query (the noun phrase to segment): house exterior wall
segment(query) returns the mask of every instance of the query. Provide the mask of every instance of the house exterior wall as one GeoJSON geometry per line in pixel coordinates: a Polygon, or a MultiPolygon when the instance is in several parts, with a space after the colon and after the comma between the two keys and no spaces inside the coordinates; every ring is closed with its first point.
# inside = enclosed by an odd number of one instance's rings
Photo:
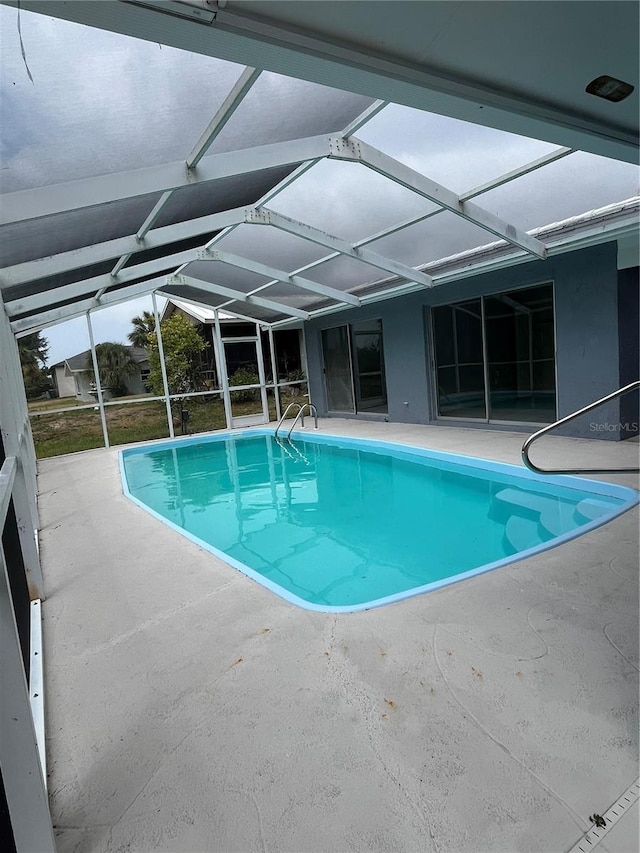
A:
{"type": "MultiPolygon", "coordinates": [[[[96,394],[91,392],[94,380],[93,374],[78,370],[70,371],[66,363],[62,365],[55,365],[54,380],[59,397],[73,397],[80,402],[96,402],[96,394]]],[[[136,373],[126,380],[127,394],[142,394],[146,391],[144,382],[141,375],[141,370],[149,367],[149,362],[145,361],[138,364],[136,373]]],[[[112,399],[108,391],[104,393],[104,399],[112,399]]]]}
{"type": "Polygon", "coordinates": [[[65,364],[60,365],[56,365],[54,372],[54,381],[59,397],[76,397],[76,385],[73,377],[66,369],[65,364]]]}
{"type": "MultiPolygon", "coordinates": [[[[90,393],[91,382],[93,381],[92,375],[81,372],[74,372],[74,379],[77,384],[77,389],[75,395],[77,400],[84,402],[96,402],[96,396],[90,393]]],[[[104,399],[108,399],[107,395],[104,399]]]]}
{"type": "MultiPolygon", "coordinates": [[[[97,402],[97,396],[95,390],[93,375],[83,372],[76,371],[75,376],[78,387],[78,393],[75,393],[76,399],[83,402],[97,402]]],[[[146,390],[141,377],[141,368],[148,365],[148,361],[137,366],[137,372],[132,376],[127,378],[125,385],[127,394],[143,394],[146,390]]],[[[113,395],[109,389],[103,389],[103,397],[106,401],[114,399],[113,395]]]]}
{"type": "Polygon", "coordinates": [[[148,361],[138,364],[138,372],[127,380],[126,384],[127,390],[129,394],[142,394],[146,393],[145,383],[142,378],[141,370],[149,367],[148,361]]]}
{"type": "MultiPolygon", "coordinates": [[[[435,421],[428,308],[470,298],[553,282],[556,326],[557,417],[562,417],[617,389],[620,383],[620,341],[618,307],[617,244],[612,242],[480,275],[309,321],[305,326],[311,398],[322,415],[327,414],[321,343],[321,329],[371,318],[382,319],[389,422],[428,423],[435,421]]],[[[620,430],[593,428],[593,424],[619,424],[620,406],[617,399],[593,413],[596,417],[585,416],[562,429],[565,435],[620,439],[620,430]]],[[[531,433],[531,426],[512,427],[531,433]]],[[[464,424],[482,426],[477,421],[464,424]]]]}

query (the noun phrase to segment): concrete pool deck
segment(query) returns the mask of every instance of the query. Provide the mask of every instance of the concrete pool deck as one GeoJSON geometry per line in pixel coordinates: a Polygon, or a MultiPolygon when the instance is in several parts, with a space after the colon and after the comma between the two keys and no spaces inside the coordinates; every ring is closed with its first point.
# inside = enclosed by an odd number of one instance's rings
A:
{"type": "MultiPolygon", "coordinates": [[[[43,609],[49,791],[59,853],[98,851],[318,851],[435,851],[441,853],[504,851],[570,851],[591,827],[589,815],[605,813],[638,777],[638,508],[562,546],[451,586],[378,609],[350,614],[324,614],[297,608],[204,551],[140,509],[122,496],[117,447],[39,461],[40,544],[47,597],[43,609]]],[[[523,434],[331,419],[320,421],[321,432],[385,439],[519,464],[523,434]]],[[[638,444],[544,437],[533,459],[555,465],[637,466],[638,444]]],[[[637,801],[594,849],[607,853],[631,853],[639,848],[637,801]]],[[[600,478],[638,488],[635,475],[611,475],[600,478]]]]}

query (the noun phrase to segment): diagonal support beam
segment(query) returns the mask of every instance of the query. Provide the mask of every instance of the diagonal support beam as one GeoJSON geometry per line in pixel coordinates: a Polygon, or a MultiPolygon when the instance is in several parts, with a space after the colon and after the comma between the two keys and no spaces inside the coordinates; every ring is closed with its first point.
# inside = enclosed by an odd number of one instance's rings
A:
{"type": "Polygon", "coordinates": [[[0,198],[0,225],[27,220],[148,194],[160,193],[190,185],[277,167],[291,166],[328,155],[330,136],[322,135],[216,154],[202,158],[196,171],[191,171],[183,161],[75,181],[4,194],[0,198]]]}
{"type": "Polygon", "coordinates": [[[156,203],[136,233],[136,238],[138,241],[142,241],[158,219],[162,211],[172,196],[174,191],[165,191],[156,203]]]}
{"type": "MultiPolygon", "coordinates": [[[[135,236],[138,243],[142,243],[145,236],[155,223],[166,205],[173,194],[173,191],[168,191],[163,193],[150,212],[137,232],[135,236]]],[[[119,273],[128,261],[133,253],[126,253],[120,257],[111,272],[112,277],[117,277],[119,273]]]]}
{"type": "Polygon", "coordinates": [[[269,190],[256,202],[255,207],[259,208],[266,204],[282,192],[289,186],[299,179],[302,175],[315,165],[323,157],[317,159],[308,161],[301,164],[287,176],[280,181],[276,186],[269,190]]]}
{"type": "Polygon", "coordinates": [[[219,109],[203,133],[188,157],[186,161],[188,169],[194,169],[206,153],[210,146],[228,122],[262,72],[248,66],[230,91],[219,109]]]}
{"type": "Polygon", "coordinates": [[[354,138],[347,140],[337,137],[332,137],[330,159],[335,159],[360,163],[414,192],[419,194],[483,229],[541,259],[545,259],[547,254],[544,244],[520,229],[502,220],[490,212],[470,201],[462,201],[457,194],[371,146],[354,138]]]}
{"type": "MultiPolygon", "coordinates": [[[[465,202],[476,197],[513,181],[575,152],[571,148],[561,147],[528,163],[516,168],[485,183],[463,193],[459,197],[460,202],[465,202]]],[[[439,215],[445,212],[445,208],[439,208],[433,211],[410,218],[366,237],[354,244],[357,248],[371,243],[418,223],[439,215]]]]}
{"type": "Polygon", "coordinates": [[[125,302],[135,298],[150,294],[155,290],[164,286],[166,282],[166,275],[141,282],[106,293],[99,300],[92,296],[54,308],[34,313],[11,321],[11,329],[16,334],[25,334],[86,314],[87,311],[125,302]]]}
{"type": "Polygon", "coordinates": [[[0,272],[0,290],[95,264],[124,255],[159,247],[243,223],[245,216],[245,207],[240,207],[155,229],[149,232],[142,243],[138,240],[137,234],[123,237],[4,268],[0,272]]]}
{"type": "Polygon", "coordinates": [[[179,286],[191,286],[232,300],[249,304],[254,304],[260,307],[303,320],[309,320],[310,314],[306,311],[258,296],[251,295],[228,287],[205,281],[196,277],[182,274],[167,276],[166,287],[179,286]]]}
{"type": "Polygon", "coordinates": [[[430,276],[404,264],[395,261],[363,247],[357,247],[346,241],[301,222],[289,218],[269,209],[247,210],[246,219],[247,224],[256,224],[271,225],[281,230],[359,261],[422,285],[426,287],[433,287],[433,281],[430,276]]]}
{"type": "Polygon", "coordinates": [[[110,274],[104,274],[38,293],[5,303],[6,314],[11,318],[22,314],[35,312],[44,308],[52,302],[62,302],[83,297],[90,294],[96,294],[100,291],[104,292],[115,286],[159,273],[169,274],[173,272],[176,266],[198,259],[202,253],[202,249],[193,249],[123,269],[116,281],[110,274]]]}
{"type": "Polygon", "coordinates": [[[217,261],[262,275],[273,280],[272,284],[278,282],[296,286],[300,288],[329,298],[341,302],[360,307],[360,300],[356,296],[299,276],[231,253],[215,250],[209,250],[197,259],[202,260],[217,261]]]}
{"type": "Polygon", "coordinates": [[[377,100],[372,104],[343,129],[340,135],[344,138],[348,138],[354,134],[378,113],[387,106],[388,102],[383,100],[377,100]]]}

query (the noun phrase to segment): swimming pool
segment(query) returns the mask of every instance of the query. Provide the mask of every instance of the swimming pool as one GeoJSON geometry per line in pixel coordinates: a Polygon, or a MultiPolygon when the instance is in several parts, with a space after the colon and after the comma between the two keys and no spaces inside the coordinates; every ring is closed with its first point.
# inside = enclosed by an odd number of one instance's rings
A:
{"type": "Polygon", "coordinates": [[[613,518],[638,502],[637,491],[612,484],[564,476],[541,478],[517,466],[384,442],[307,434],[291,443],[275,439],[272,430],[249,430],[131,448],[119,453],[124,493],[147,511],[284,598],[306,609],[341,612],[372,608],[443,586],[553,547],[613,518]]]}

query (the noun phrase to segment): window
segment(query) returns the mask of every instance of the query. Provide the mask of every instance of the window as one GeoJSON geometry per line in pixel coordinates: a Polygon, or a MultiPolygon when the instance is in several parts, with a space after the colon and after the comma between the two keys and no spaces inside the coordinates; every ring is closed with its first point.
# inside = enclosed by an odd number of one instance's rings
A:
{"type": "Polygon", "coordinates": [[[555,387],[555,358],[553,286],[549,284],[489,296],[432,309],[437,408],[437,416],[505,422],[549,423],[556,418],[555,387]]]}

